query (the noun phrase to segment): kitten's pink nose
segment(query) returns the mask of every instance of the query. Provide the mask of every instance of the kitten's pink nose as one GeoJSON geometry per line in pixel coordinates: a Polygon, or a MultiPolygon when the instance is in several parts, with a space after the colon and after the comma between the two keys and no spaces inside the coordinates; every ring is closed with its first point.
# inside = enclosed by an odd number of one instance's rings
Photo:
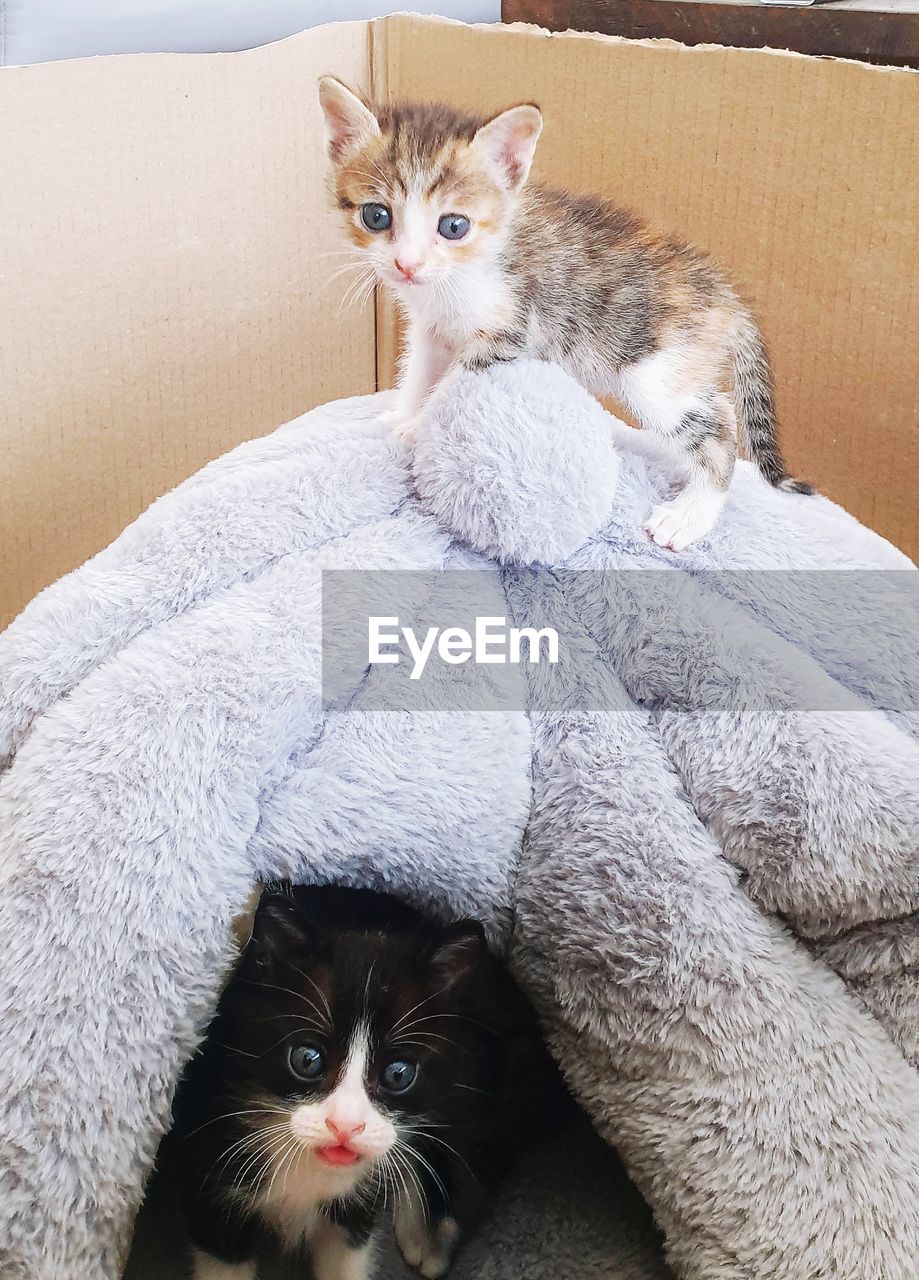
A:
{"type": "Polygon", "coordinates": [[[367,1123],[353,1124],[346,1121],[337,1121],[327,1117],[326,1126],[337,1140],[342,1144],[346,1144],[354,1138],[364,1133],[367,1123]]]}
{"type": "Polygon", "coordinates": [[[413,281],[422,264],[417,261],[406,261],[396,258],[394,261],[395,268],[408,280],[413,281]]]}

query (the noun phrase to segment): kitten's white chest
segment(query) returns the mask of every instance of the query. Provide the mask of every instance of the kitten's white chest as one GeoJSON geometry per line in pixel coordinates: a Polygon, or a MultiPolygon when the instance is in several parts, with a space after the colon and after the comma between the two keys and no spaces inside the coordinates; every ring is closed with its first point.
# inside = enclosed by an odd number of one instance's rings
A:
{"type": "Polygon", "coordinates": [[[260,1211],[284,1239],[287,1247],[294,1248],[312,1238],[323,1222],[320,1205],[325,1200],[332,1199],[340,1189],[332,1184],[311,1161],[295,1161],[272,1185],[270,1181],[261,1199],[260,1211]]]}
{"type": "Polygon", "coordinates": [[[313,1237],[320,1220],[318,1205],[309,1203],[304,1194],[295,1187],[287,1187],[272,1196],[262,1206],[262,1213],[283,1239],[287,1248],[295,1248],[313,1237]]]}
{"type": "Polygon", "coordinates": [[[485,270],[475,267],[453,271],[448,285],[427,289],[417,302],[410,297],[407,303],[410,313],[450,348],[459,352],[475,346],[483,334],[498,332],[511,326],[516,311],[510,289],[499,271],[493,268],[485,270]]]}

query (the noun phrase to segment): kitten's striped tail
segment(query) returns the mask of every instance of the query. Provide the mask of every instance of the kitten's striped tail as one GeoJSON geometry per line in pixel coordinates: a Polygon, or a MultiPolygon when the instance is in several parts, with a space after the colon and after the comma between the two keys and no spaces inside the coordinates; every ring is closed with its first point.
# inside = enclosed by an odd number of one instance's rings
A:
{"type": "Polygon", "coordinates": [[[734,390],[740,430],[745,441],[747,454],[770,484],[785,491],[807,494],[813,493],[812,486],[789,475],[778,444],[771,365],[760,334],[751,317],[745,317],[739,329],[733,352],[734,390]]]}

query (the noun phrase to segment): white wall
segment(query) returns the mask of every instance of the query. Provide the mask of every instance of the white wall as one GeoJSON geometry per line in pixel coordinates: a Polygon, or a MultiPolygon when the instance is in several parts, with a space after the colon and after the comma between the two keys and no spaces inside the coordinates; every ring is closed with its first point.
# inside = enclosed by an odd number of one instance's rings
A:
{"type": "Polygon", "coordinates": [[[383,0],[0,0],[0,65],[11,65],[73,57],[126,52],[233,51],[279,39],[302,29],[335,20],[364,19],[406,9],[423,13],[435,13],[469,22],[495,22],[500,20],[500,0],[407,0],[402,4],[388,4],[383,0]]]}

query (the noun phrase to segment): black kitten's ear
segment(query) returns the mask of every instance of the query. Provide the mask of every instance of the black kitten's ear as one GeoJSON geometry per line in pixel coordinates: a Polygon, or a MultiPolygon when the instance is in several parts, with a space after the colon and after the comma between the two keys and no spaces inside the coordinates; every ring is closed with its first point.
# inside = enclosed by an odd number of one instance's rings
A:
{"type": "Polygon", "coordinates": [[[312,928],[299,911],[293,897],[289,893],[265,891],[261,899],[255,917],[248,952],[259,963],[268,964],[272,959],[298,954],[315,949],[316,939],[312,928]]]}
{"type": "Polygon", "coordinates": [[[442,990],[446,990],[465,980],[485,962],[488,952],[484,929],[477,920],[463,920],[445,928],[432,944],[429,953],[430,965],[442,990]]]}

